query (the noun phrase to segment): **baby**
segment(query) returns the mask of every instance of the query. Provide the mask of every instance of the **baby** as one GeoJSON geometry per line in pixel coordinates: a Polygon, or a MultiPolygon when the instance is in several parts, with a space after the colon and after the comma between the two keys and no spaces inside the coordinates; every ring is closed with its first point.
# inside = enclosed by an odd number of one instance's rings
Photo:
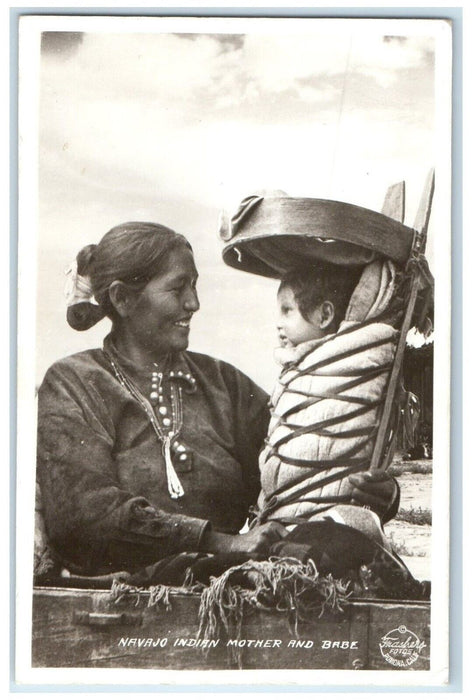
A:
{"type": "Polygon", "coordinates": [[[378,319],[388,307],[394,292],[395,270],[391,263],[376,262],[369,265],[362,271],[325,264],[293,270],[283,278],[278,293],[278,333],[281,347],[276,349],[276,360],[283,367],[271,398],[272,414],[265,447],[260,456],[261,491],[258,503],[258,521],[276,520],[289,525],[327,517],[356,528],[384,543],[380,522],[375,513],[351,504],[354,486],[348,477],[369,468],[389,372],[394,358],[397,330],[378,319]]]}
{"type": "Polygon", "coordinates": [[[278,316],[277,329],[281,347],[294,347],[308,341],[317,340],[336,332],[345,314],[349,301],[360,276],[359,271],[346,268],[337,268],[333,265],[325,264],[317,268],[310,267],[294,269],[283,278],[277,294],[278,316]]]}

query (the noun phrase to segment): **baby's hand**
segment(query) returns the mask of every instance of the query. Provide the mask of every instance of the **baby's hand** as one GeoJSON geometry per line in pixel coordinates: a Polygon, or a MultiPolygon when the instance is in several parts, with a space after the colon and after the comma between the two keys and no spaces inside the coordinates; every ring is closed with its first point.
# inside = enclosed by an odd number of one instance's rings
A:
{"type": "Polygon", "coordinates": [[[375,512],[381,517],[385,514],[393,503],[398,493],[398,486],[396,482],[392,477],[381,470],[374,472],[363,472],[350,476],[349,480],[353,487],[351,499],[351,504],[368,507],[375,512]]]}

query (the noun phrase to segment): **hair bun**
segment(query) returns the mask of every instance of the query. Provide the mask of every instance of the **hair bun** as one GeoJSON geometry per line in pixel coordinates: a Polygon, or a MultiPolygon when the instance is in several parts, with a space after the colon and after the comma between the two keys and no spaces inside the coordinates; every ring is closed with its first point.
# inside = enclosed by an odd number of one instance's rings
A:
{"type": "Polygon", "coordinates": [[[106,314],[104,310],[99,306],[90,302],[80,302],[67,308],[67,322],[74,330],[81,331],[87,330],[103,319],[106,314]]]}
{"type": "Polygon", "coordinates": [[[92,262],[92,259],[97,246],[94,244],[89,244],[82,248],[77,255],[76,259],[77,263],[77,270],[79,275],[84,276],[89,274],[89,268],[92,262]]]}

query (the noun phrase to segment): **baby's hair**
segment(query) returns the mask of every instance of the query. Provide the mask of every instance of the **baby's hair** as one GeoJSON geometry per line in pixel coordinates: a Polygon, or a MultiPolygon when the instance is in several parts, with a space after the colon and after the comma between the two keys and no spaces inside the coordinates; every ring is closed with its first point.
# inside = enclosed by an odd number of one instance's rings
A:
{"type": "Polygon", "coordinates": [[[324,301],[329,301],[333,304],[335,313],[334,318],[334,325],[337,330],[345,315],[352,294],[359,280],[362,268],[338,266],[330,263],[321,262],[315,265],[306,265],[290,269],[282,278],[280,288],[291,287],[301,315],[307,320],[313,311],[324,301]]]}

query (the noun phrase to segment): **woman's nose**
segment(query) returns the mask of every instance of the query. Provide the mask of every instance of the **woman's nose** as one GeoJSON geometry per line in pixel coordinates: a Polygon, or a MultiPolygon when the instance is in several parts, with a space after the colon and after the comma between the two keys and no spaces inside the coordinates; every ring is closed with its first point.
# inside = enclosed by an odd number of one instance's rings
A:
{"type": "Polygon", "coordinates": [[[197,292],[195,289],[191,289],[187,294],[184,300],[184,307],[186,311],[190,311],[194,312],[199,311],[200,305],[197,292]]]}

